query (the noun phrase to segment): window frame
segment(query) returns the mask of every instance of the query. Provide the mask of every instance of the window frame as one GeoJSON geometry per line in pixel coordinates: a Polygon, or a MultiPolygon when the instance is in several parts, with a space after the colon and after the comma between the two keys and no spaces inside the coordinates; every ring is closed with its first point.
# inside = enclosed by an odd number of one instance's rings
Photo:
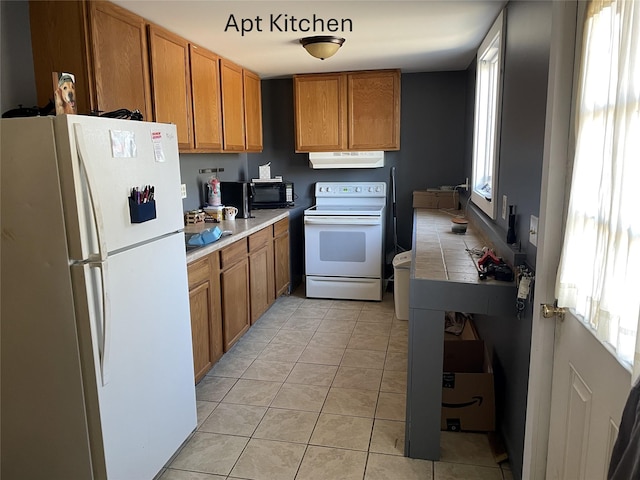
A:
{"type": "Polygon", "coordinates": [[[479,47],[476,59],[476,82],[474,108],[472,165],[472,175],[470,189],[470,197],[472,202],[494,221],[497,214],[497,197],[501,125],[502,97],[504,72],[505,38],[506,31],[505,14],[503,9],[498,16],[479,47]],[[495,46],[497,40],[498,44],[495,54],[498,58],[493,63],[497,66],[496,77],[490,84],[491,90],[482,98],[480,76],[484,70],[482,62],[495,46]],[[491,169],[491,195],[489,199],[481,192],[480,187],[486,183],[486,171],[491,169]],[[485,111],[483,116],[479,116],[483,105],[485,111]],[[482,143],[478,140],[484,137],[488,140],[482,143]],[[491,167],[487,168],[487,161],[492,161],[491,167]],[[481,160],[483,163],[480,169],[478,164],[481,160]],[[482,170],[482,177],[477,173],[482,170]],[[488,142],[492,144],[487,147],[488,142]]]}

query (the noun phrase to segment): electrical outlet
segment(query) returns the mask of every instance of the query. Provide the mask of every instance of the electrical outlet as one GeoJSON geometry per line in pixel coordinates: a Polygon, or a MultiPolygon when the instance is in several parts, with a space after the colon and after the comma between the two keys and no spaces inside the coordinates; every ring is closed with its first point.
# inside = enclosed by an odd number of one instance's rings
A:
{"type": "Polygon", "coordinates": [[[531,215],[530,220],[529,241],[532,245],[537,246],[538,236],[538,217],[531,215]]]}
{"type": "Polygon", "coordinates": [[[507,203],[508,205],[507,196],[505,195],[503,195],[502,202],[502,219],[506,219],[507,213],[507,203]]]}
{"type": "Polygon", "coordinates": [[[181,184],[181,198],[183,199],[187,198],[187,193],[186,184],[181,184]]]}
{"type": "Polygon", "coordinates": [[[463,189],[467,191],[469,191],[470,186],[469,183],[469,179],[467,176],[466,179],[465,183],[456,185],[454,188],[456,189],[458,188],[463,189]]]}

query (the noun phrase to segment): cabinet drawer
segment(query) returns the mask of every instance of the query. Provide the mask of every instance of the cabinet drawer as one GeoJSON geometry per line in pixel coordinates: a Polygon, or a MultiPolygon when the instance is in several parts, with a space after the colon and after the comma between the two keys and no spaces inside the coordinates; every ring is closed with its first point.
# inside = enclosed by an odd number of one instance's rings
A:
{"type": "Polygon", "coordinates": [[[221,250],[220,254],[221,268],[225,269],[231,266],[236,263],[247,255],[247,242],[246,238],[236,242],[221,250]]]}
{"type": "Polygon", "coordinates": [[[289,229],[289,221],[288,217],[276,222],[273,226],[273,236],[276,237],[285,233],[288,233],[289,229]]]}
{"type": "Polygon", "coordinates": [[[268,243],[272,239],[272,235],[271,228],[267,227],[249,236],[249,252],[253,252],[268,243]]]}
{"type": "Polygon", "coordinates": [[[188,275],[188,284],[190,289],[199,284],[209,279],[211,274],[211,266],[209,261],[209,257],[196,261],[188,265],[187,269],[188,275]]]}

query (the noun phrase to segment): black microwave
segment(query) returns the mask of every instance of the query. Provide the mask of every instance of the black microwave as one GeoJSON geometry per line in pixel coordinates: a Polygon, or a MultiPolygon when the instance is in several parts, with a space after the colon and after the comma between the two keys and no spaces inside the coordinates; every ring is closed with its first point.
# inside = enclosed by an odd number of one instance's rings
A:
{"type": "Polygon", "coordinates": [[[252,201],[252,209],[283,208],[294,207],[294,187],[292,182],[284,181],[276,182],[254,182],[254,191],[252,201]]]}

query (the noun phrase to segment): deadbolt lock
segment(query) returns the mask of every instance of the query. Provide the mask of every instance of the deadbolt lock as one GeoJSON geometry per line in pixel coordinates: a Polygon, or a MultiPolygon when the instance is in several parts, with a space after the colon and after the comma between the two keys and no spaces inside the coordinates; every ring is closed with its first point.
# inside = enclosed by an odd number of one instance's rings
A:
{"type": "Polygon", "coordinates": [[[556,317],[560,320],[564,320],[565,308],[561,307],[557,307],[557,305],[543,304],[541,306],[541,311],[543,318],[549,318],[556,317]]]}

